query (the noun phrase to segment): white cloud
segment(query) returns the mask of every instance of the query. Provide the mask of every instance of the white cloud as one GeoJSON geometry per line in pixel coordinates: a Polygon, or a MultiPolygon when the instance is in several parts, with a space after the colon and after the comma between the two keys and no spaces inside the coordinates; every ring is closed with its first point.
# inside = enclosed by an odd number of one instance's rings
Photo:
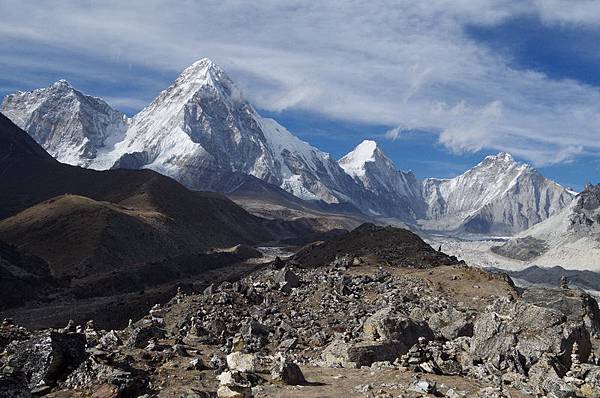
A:
{"type": "MultiPolygon", "coordinates": [[[[104,65],[132,65],[172,74],[199,58],[209,56],[224,67],[258,107],[276,111],[293,108],[316,111],[335,118],[414,129],[441,131],[439,141],[454,151],[472,151],[484,148],[506,150],[540,165],[568,160],[588,150],[600,151],[600,90],[571,80],[555,81],[537,72],[512,70],[507,60],[466,36],[463,30],[466,24],[494,25],[516,15],[537,15],[548,24],[579,24],[592,27],[600,24],[598,2],[585,0],[576,3],[559,0],[510,1],[506,0],[458,0],[350,2],[340,0],[323,2],[277,1],[182,1],[177,3],[156,1],[53,2],[45,7],[36,1],[4,0],[0,5],[0,73],[17,61],[21,70],[43,68],[44,61],[35,53],[21,50],[46,47],[65,54],[62,64],[54,59],[50,67],[57,71],[64,63],[65,73],[77,70],[80,75],[90,71],[100,79],[131,79],[130,75],[114,74],[91,61],[86,66],[71,62],[74,56],[102,61],[104,65]]],[[[139,104],[129,98],[111,100],[116,104],[139,104]]],[[[159,90],[150,84],[140,75],[140,85],[149,90],[159,90]]]]}

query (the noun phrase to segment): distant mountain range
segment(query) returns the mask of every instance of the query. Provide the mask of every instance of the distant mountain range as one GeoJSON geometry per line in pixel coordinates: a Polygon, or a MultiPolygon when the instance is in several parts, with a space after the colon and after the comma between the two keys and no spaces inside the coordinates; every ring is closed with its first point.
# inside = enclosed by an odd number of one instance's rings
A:
{"type": "Polygon", "coordinates": [[[189,67],[149,105],[131,119],[114,109],[101,99],[83,94],[62,80],[42,89],[8,95],[3,100],[0,111],[31,135],[44,149],[61,162],[98,170],[117,169],[151,169],[175,179],[191,189],[223,192],[235,196],[239,187],[258,186],[287,205],[291,202],[282,191],[290,193],[312,206],[319,203],[377,219],[393,218],[425,230],[460,233],[513,234],[545,220],[570,204],[573,195],[570,191],[545,178],[531,166],[517,163],[510,155],[503,153],[488,157],[479,164],[458,177],[447,180],[434,179],[418,180],[413,173],[399,170],[374,141],[364,141],[339,161],[296,137],[274,120],[261,117],[222,69],[209,59],[202,59],[189,67]]]}

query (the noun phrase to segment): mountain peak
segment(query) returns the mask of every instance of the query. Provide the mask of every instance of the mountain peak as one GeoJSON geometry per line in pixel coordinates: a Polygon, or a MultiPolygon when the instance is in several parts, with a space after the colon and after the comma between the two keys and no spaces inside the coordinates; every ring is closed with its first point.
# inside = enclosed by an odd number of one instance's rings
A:
{"type": "Polygon", "coordinates": [[[485,158],[485,160],[494,161],[504,162],[509,163],[514,163],[516,162],[512,155],[506,152],[499,152],[498,154],[494,155],[490,155],[485,158]]]}
{"type": "Polygon", "coordinates": [[[66,80],[65,79],[61,79],[57,81],[50,85],[51,88],[55,88],[61,90],[74,90],[73,86],[66,80]]]}
{"type": "Polygon", "coordinates": [[[199,92],[213,96],[215,95],[221,98],[225,98],[236,101],[243,101],[243,97],[241,92],[221,67],[209,58],[202,58],[192,64],[182,71],[169,90],[173,89],[175,95],[186,102],[199,92]]]}
{"type": "Polygon", "coordinates": [[[210,72],[218,72],[222,73],[223,71],[212,59],[208,58],[203,58],[196,61],[186,68],[183,73],[189,72],[187,73],[210,72]]]}
{"type": "Polygon", "coordinates": [[[348,174],[354,177],[364,175],[365,171],[365,163],[370,162],[375,162],[379,159],[382,159],[393,167],[392,163],[378,146],[376,142],[372,140],[364,140],[359,144],[350,152],[339,160],[339,164],[346,172],[348,174]]]}

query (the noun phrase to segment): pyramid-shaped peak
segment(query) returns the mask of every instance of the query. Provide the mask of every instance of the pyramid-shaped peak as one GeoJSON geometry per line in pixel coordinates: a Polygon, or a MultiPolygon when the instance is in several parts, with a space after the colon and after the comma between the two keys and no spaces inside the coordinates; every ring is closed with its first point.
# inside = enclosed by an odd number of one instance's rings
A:
{"type": "Polygon", "coordinates": [[[243,96],[241,92],[221,67],[209,58],[202,58],[185,69],[178,77],[169,90],[174,90],[179,93],[185,92],[192,95],[199,91],[211,92],[214,96],[215,92],[220,97],[236,101],[244,101],[243,96]]]}
{"type": "Polygon", "coordinates": [[[203,58],[196,61],[189,66],[184,71],[209,71],[224,72],[212,59],[208,58],[203,58]]]}
{"type": "Polygon", "coordinates": [[[231,81],[222,68],[209,58],[202,58],[189,66],[181,73],[178,80],[202,80],[209,84],[213,84],[224,81],[231,83],[231,81]]]}

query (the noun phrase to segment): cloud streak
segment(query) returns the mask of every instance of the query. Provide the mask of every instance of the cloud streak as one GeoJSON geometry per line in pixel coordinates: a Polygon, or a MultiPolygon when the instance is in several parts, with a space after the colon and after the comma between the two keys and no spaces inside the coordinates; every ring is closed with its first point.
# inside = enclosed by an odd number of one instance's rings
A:
{"type": "MultiPolygon", "coordinates": [[[[30,76],[44,64],[34,52],[22,52],[23,48],[52,47],[57,55],[50,66],[55,72],[63,63],[66,70],[78,69],[80,75],[88,69],[101,78],[131,82],[132,74],[122,73],[111,74],[111,65],[128,65],[157,72],[157,76],[171,76],[200,57],[211,57],[228,71],[257,106],[272,111],[291,109],[307,110],[344,120],[403,127],[387,133],[393,139],[404,129],[439,131],[439,142],[455,152],[495,149],[509,151],[540,165],[566,161],[586,151],[600,151],[600,93],[599,89],[571,80],[553,80],[540,73],[511,69],[509,60],[467,37],[464,27],[471,24],[496,25],[510,18],[534,14],[547,24],[584,24],[591,27],[600,24],[597,1],[581,1],[582,9],[560,0],[505,1],[435,0],[426,2],[398,1],[365,2],[355,1],[302,2],[184,1],[174,4],[160,1],[90,2],[55,1],[51,7],[41,7],[39,2],[5,0],[0,5],[0,73],[10,76],[12,63],[18,64],[23,77],[30,76]],[[71,62],[74,56],[89,60],[89,65],[71,62]],[[102,60],[100,68],[91,60],[102,60]]],[[[131,107],[141,103],[114,92],[113,103],[131,107]]],[[[158,90],[145,77],[140,75],[140,86],[150,90],[158,90]]]]}

